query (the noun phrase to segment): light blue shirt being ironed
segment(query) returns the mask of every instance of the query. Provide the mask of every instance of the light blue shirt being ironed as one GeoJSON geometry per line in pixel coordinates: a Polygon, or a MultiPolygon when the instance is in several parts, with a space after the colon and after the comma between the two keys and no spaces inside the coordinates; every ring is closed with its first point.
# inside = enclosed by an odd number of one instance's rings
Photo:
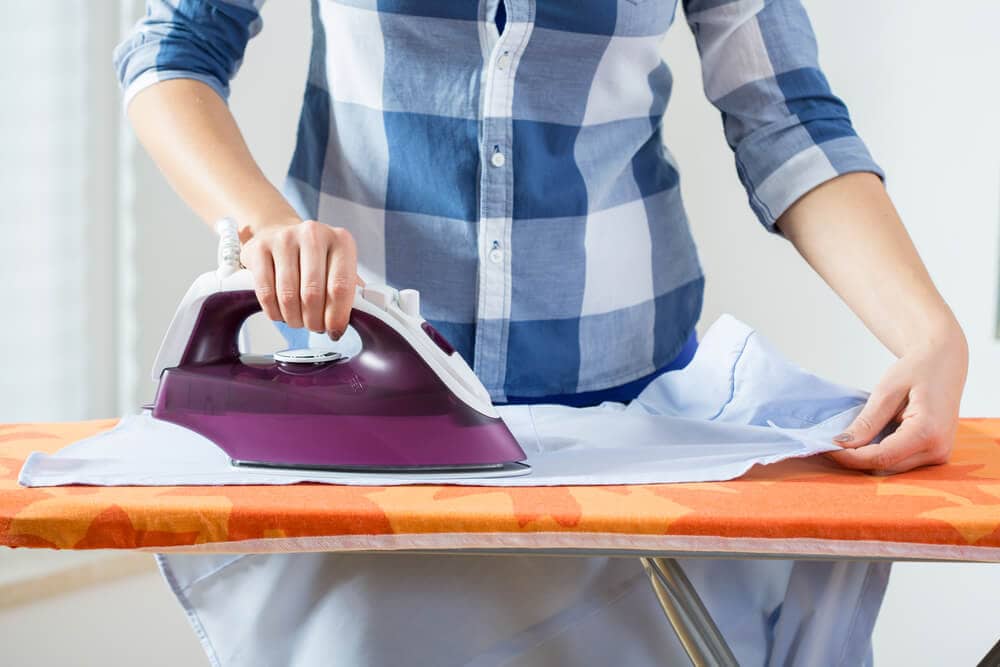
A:
{"type": "MultiPolygon", "coordinates": [[[[366,280],[422,290],[424,314],[471,364],[495,400],[591,391],[620,385],[649,374],[673,360],[700,315],[704,280],[681,201],[676,166],[661,142],[662,120],[671,89],[671,74],[660,55],[660,43],[676,12],[675,0],[505,0],[506,22],[496,21],[499,0],[313,0],[313,49],[296,147],[284,191],[302,216],[350,229],[359,246],[359,272],[366,280]]],[[[684,0],[684,9],[701,54],[706,95],[722,112],[725,133],[752,208],[767,230],[800,195],[838,174],[857,171],[881,172],[852,128],[847,111],[818,68],[814,36],[801,3],[791,0],[684,0]]],[[[259,0],[148,0],[147,14],[114,53],[127,102],[147,86],[166,79],[193,77],[226,97],[249,39],[260,30],[259,0]]]]}

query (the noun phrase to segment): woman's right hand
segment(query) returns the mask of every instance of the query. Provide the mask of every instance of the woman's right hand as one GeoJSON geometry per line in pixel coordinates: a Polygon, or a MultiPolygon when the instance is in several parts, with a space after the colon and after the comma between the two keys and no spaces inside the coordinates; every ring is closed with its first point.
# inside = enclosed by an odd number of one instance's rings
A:
{"type": "Polygon", "coordinates": [[[356,286],[363,283],[357,275],[356,245],[351,234],[345,229],[328,226],[313,220],[265,224],[255,229],[251,238],[243,243],[240,262],[253,274],[256,293],[265,314],[273,321],[283,321],[292,328],[304,328],[317,333],[325,332],[333,339],[339,339],[347,328],[356,286]]]}

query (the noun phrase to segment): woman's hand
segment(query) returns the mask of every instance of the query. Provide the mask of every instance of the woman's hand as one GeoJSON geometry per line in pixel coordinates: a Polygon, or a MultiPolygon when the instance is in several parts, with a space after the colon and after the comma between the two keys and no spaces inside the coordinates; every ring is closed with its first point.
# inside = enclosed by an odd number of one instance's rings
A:
{"type": "Polygon", "coordinates": [[[282,321],[294,328],[304,327],[316,333],[326,332],[332,339],[338,339],[347,328],[356,286],[361,282],[357,275],[356,245],[348,230],[328,226],[312,220],[302,222],[292,220],[259,226],[242,246],[241,262],[253,273],[256,293],[265,314],[273,321],[282,321]]]}
{"type": "Polygon", "coordinates": [[[777,220],[778,229],[898,359],[875,388],[862,412],[846,432],[834,440],[845,449],[826,455],[846,467],[884,473],[902,472],[919,466],[945,462],[950,455],[968,363],[968,345],[954,315],[936,289],[879,178],[871,173],[849,173],[822,183],[795,202],[777,220]],[[899,428],[876,445],[870,442],[885,426],[898,420],[899,428]]]}
{"type": "Polygon", "coordinates": [[[903,472],[920,466],[944,463],[948,460],[957,426],[960,399],[965,381],[968,363],[968,347],[964,336],[957,324],[949,324],[938,336],[904,353],[889,369],[875,388],[861,412],[847,430],[833,439],[845,449],[825,455],[843,466],[883,474],[903,472]],[[894,420],[899,422],[898,428],[879,442],[870,444],[872,439],[894,420]]]}

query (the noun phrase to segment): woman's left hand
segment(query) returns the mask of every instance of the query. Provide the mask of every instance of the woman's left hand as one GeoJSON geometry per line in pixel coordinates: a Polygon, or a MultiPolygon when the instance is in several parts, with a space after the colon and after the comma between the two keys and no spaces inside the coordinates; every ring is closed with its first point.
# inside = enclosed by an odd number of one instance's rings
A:
{"type": "Polygon", "coordinates": [[[966,377],[968,362],[968,346],[960,327],[953,322],[941,328],[941,333],[908,350],[892,365],[872,392],[865,406],[847,430],[834,438],[834,442],[845,449],[825,454],[844,467],[891,475],[921,466],[945,463],[949,458],[957,426],[960,400],[966,377]],[[870,441],[893,421],[900,423],[896,430],[876,444],[870,441]]]}

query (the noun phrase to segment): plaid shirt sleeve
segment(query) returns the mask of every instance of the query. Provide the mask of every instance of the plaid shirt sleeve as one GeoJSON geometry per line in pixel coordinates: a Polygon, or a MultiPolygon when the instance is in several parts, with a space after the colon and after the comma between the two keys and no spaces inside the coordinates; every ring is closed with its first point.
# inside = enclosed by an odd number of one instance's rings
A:
{"type": "Polygon", "coordinates": [[[853,129],[845,104],[833,94],[818,65],[816,41],[807,15],[799,0],[684,0],[685,15],[693,32],[701,58],[705,95],[722,113],[726,139],[733,151],[739,176],[747,191],[752,209],[768,230],[776,233],[775,220],[801,196],[826,181],[848,172],[870,172],[885,176],[853,129]]]}
{"type": "Polygon", "coordinates": [[[177,78],[195,79],[208,85],[224,99],[228,99],[230,81],[238,71],[248,41],[261,30],[259,8],[264,0],[146,0],[146,15],[139,21],[127,39],[116,48],[113,55],[113,62],[124,91],[124,106],[128,104],[137,93],[157,82],[177,78]]]}

